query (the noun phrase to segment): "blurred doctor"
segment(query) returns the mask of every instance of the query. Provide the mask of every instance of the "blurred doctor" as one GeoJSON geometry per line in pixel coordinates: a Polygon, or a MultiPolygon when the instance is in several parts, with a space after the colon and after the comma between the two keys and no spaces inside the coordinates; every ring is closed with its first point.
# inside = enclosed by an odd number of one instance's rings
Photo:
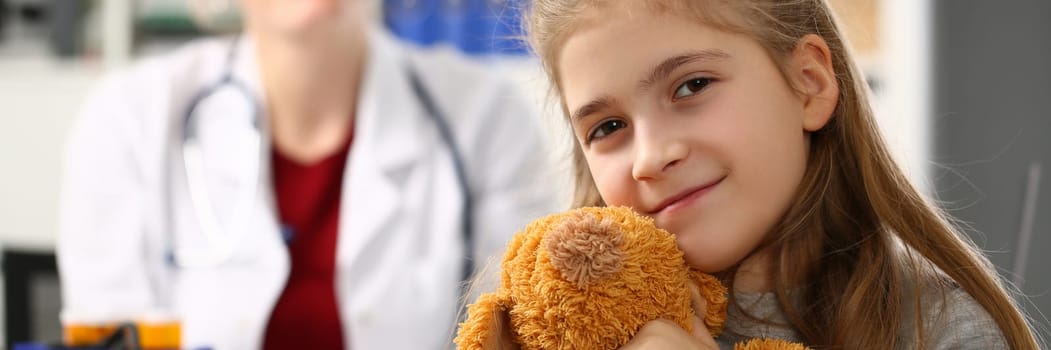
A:
{"type": "Polygon", "coordinates": [[[524,95],[507,83],[449,51],[423,50],[402,45],[369,23],[371,0],[241,0],[246,29],[239,37],[199,40],[164,56],[148,59],[105,79],[87,101],[71,139],[63,195],[63,220],[58,249],[64,300],[63,316],[133,318],[154,313],[172,313],[182,322],[183,346],[223,349],[289,348],[444,349],[452,337],[465,272],[499,253],[510,236],[531,219],[554,210],[554,189],[536,181],[547,168],[537,121],[524,95]]]}

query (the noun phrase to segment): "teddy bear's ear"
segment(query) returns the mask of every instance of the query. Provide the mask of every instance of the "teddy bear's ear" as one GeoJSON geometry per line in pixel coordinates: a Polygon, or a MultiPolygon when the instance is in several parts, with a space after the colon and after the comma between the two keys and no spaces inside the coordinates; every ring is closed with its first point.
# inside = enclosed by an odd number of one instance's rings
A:
{"type": "Polygon", "coordinates": [[[566,216],[547,233],[544,242],[551,264],[561,275],[563,279],[582,289],[602,279],[616,274],[621,270],[626,259],[622,246],[625,235],[618,223],[608,219],[604,220],[589,213],[581,211],[566,216]]]}
{"type": "Polygon", "coordinates": [[[468,307],[468,319],[461,323],[455,341],[457,349],[466,350],[516,350],[520,348],[514,342],[507,310],[507,299],[495,293],[488,293],[480,296],[475,303],[468,307]]]}

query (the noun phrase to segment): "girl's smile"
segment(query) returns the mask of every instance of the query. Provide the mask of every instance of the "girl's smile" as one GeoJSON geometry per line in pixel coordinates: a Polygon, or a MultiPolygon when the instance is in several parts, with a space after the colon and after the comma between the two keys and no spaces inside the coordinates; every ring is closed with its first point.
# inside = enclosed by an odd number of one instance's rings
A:
{"type": "Polygon", "coordinates": [[[674,195],[662,201],[651,210],[646,211],[649,215],[660,216],[674,215],[682,208],[691,205],[697,200],[715,188],[725,177],[725,176],[699,186],[689,188],[674,195]]]}

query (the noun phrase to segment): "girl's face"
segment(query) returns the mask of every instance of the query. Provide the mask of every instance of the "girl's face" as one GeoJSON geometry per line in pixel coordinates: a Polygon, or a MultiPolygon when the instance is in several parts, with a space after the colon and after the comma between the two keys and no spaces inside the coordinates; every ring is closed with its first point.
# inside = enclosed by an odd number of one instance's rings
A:
{"type": "MultiPolygon", "coordinates": [[[[560,84],[576,139],[580,144],[601,197],[609,205],[629,206],[655,219],[657,225],[675,234],[689,264],[705,272],[721,272],[746,258],[786,213],[804,174],[808,144],[807,131],[821,129],[831,113],[839,90],[830,101],[819,101],[793,89],[760,44],[746,36],[719,31],[685,15],[654,12],[637,5],[626,5],[592,11],[590,19],[568,37],[557,60],[560,84]]],[[[823,53],[819,48],[794,55],[785,73],[790,76],[798,70],[805,90],[821,90],[819,72],[805,70],[823,53]]]]}

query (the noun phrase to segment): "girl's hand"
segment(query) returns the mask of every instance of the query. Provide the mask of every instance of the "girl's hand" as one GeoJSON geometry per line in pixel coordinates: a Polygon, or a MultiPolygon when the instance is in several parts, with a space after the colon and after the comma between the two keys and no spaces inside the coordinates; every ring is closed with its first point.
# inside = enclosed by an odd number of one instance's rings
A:
{"type": "Polygon", "coordinates": [[[640,330],[627,344],[619,349],[624,350],[663,349],[688,349],[719,350],[718,346],[705,325],[703,319],[706,309],[706,304],[695,285],[691,283],[690,288],[692,305],[694,310],[693,325],[693,333],[688,333],[674,322],[664,319],[659,319],[648,322],[640,330]]]}

